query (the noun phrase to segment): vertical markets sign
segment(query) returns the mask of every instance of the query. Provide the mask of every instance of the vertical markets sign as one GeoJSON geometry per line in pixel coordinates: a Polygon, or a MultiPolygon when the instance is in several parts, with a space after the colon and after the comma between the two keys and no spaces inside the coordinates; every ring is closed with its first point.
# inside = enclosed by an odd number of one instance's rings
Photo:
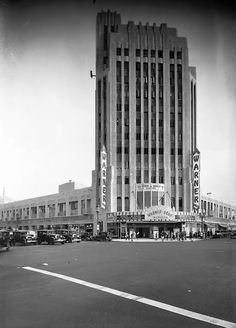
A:
{"type": "Polygon", "coordinates": [[[101,193],[100,197],[101,201],[101,208],[105,209],[106,207],[106,184],[107,166],[107,153],[105,147],[104,145],[101,151],[101,175],[100,179],[101,183],[100,182],[101,189],[101,193]]]}
{"type": "Polygon", "coordinates": [[[200,153],[198,149],[197,148],[193,154],[193,208],[194,212],[198,212],[198,211],[200,207],[200,153]]]}

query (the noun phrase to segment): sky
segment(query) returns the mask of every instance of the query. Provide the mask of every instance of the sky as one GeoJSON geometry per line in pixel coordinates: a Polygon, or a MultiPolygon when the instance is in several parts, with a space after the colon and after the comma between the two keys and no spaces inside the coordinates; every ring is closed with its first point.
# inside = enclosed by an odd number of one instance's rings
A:
{"type": "Polygon", "coordinates": [[[0,173],[0,196],[5,189],[5,195],[13,200],[18,200],[56,193],[59,185],[70,180],[76,181],[78,187],[91,186],[91,173],[95,166],[95,79],[91,79],[89,73],[91,69],[95,74],[95,34],[96,14],[102,10],[110,10],[120,12],[123,24],[131,20],[137,23],[167,23],[168,27],[176,27],[179,36],[187,37],[189,50],[189,64],[197,69],[197,144],[201,154],[201,191],[204,195],[211,193],[210,197],[236,205],[236,23],[236,11],[231,1],[224,1],[219,4],[215,1],[184,1],[124,0],[116,1],[98,0],[94,1],[52,0],[2,0],[0,8],[0,130],[1,150],[0,173]]]}

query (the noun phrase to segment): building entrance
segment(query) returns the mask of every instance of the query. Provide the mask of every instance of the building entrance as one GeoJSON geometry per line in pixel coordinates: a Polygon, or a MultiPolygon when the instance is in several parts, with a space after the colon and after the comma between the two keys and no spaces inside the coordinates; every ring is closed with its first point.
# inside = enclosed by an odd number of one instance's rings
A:
{"type": "Polygon", "coordinates": [[[148,227],[137,227],[136,230],[136,237],[139,238],[150,238],[150,228],[148,227]]]}

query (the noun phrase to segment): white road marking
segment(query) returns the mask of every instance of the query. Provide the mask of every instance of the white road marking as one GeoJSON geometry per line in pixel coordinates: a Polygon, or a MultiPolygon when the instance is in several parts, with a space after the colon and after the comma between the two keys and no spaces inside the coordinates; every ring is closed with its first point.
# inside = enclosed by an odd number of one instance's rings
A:
{"type": "Polygon", "coordinates": [[[164,310],[184,316],[197,320],[205,322],[218,326],[228,328],[236,328],[236,323],[231,322],[223,320],[195,312],[187,310],[164,303],[139,296],[131,294],[107,287],[92,283],[86,281],[60,274],[52,272],[31,267],[23,267],[23,269],[36,272],[47,275],[68,281],[88,287],[108,293],[127,299],[128,299],[145,304],[151,306],[164,310]]]}

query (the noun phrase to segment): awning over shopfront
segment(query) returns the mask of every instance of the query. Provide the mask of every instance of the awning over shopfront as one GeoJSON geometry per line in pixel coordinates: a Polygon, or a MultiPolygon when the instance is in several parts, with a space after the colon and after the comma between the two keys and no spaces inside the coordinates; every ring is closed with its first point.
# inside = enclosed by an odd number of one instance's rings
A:
{"type": "Polygon", "coordinates": [[[220,223],[218,224],[220,228],[225,228],[223,229],[229,228],[229,224],[226,224],[220,223]]]}
{"type": "Polygon", "coordinates": [[[207,227],[212,229],[216,227],[217,224],[216,223],[208,222],[204,222],[205,226],[207,226],[207,227]]]}

